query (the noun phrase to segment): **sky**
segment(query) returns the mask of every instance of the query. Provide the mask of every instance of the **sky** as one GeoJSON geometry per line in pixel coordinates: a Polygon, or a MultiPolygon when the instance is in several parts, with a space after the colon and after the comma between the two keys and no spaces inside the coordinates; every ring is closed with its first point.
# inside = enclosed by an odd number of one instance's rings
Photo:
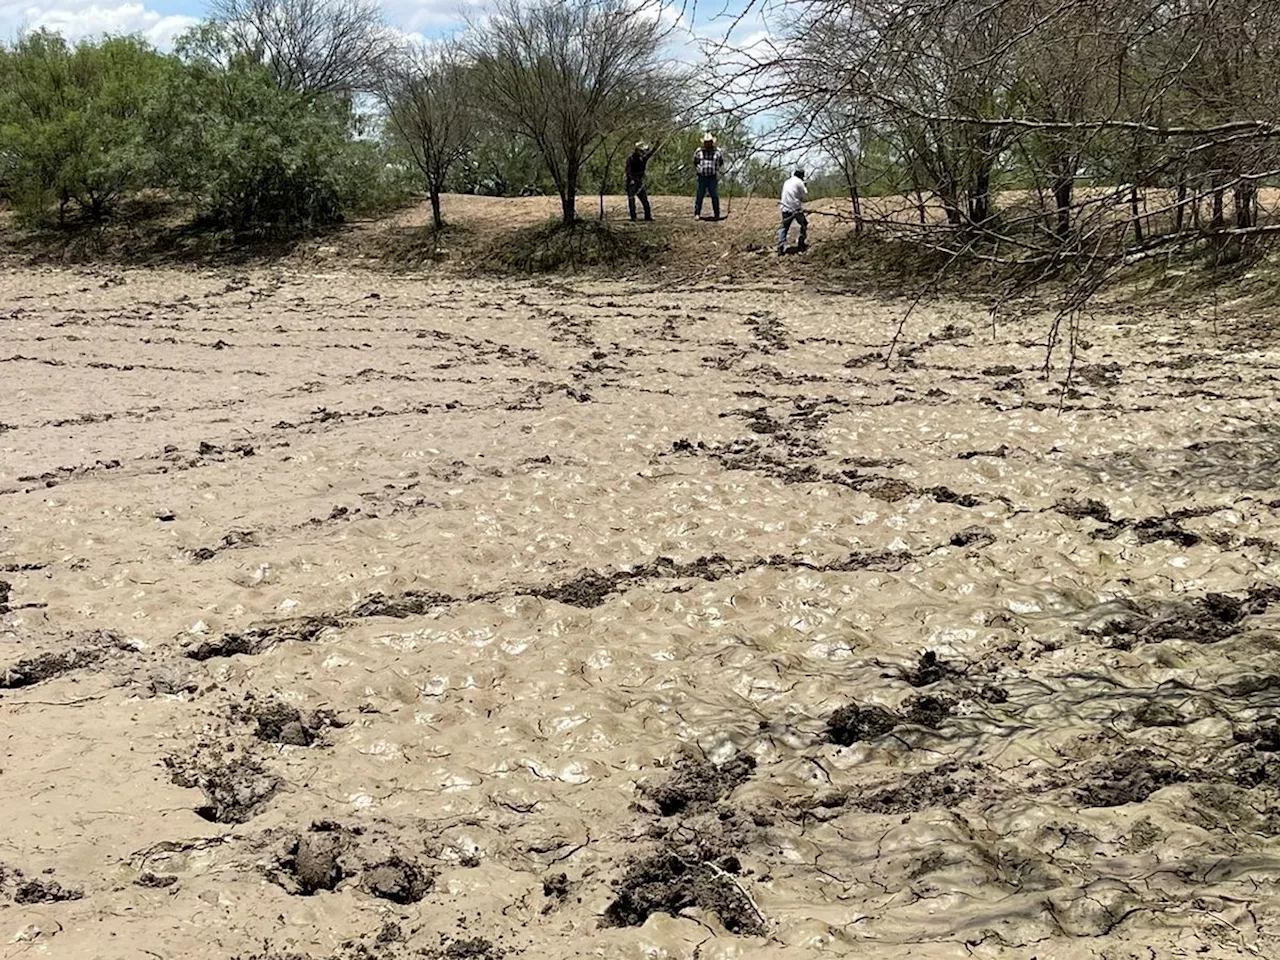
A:
{"type": "MultiPolygon", "coordinates": [[[[105,34],[140,34],[161,49],[169,49],[178,35],[201,19],[206,13],[206,0],[4,0],[0,0],[0,39],[11,40],[23,31],[46,28],[59,32],[73,40],[105,34]]],[[[407,33],[433,37],[449,33],[464,21],[467,0],[382,0],[386,16],[392,26],[407,33]]],[[[707,7],[687,9],[693,16],[684,18],[697,35],[722,37],[733,12],[721,6],[707,7]]],[[[751,18],[738,26],[734,33],[744,37],[759,29],[758,19],[751,18]]],[[[739,5],[747,0],[729,0],[739,5]]]]}

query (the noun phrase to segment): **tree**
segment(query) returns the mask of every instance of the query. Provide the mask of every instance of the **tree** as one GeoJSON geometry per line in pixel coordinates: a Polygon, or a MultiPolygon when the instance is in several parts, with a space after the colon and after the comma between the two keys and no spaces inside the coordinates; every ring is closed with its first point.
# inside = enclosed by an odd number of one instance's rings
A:
{"type": "Polygon", "coordinates": [[[518,0],[499,0],[489,21],[476,28],[469,44],[475,66],[481,100],[500,126],[535,143],[560,197],[564,224],[575,222],[576,195],[587,163],[606,137],[643,116],[664,114],[675,78],[661,60],[666,31],[655,12],[621,0],[536,0],[525,6],[518,0]]]}
{"type": "Polygon", "coordinates": [[[242,233],[286,233],[323,227],[342,221],[346,212],[363,206],[376,195],[384,181],[385,163],[376,144],[352,139],[353,117],[350,103],[345,97],[281,88],[271,70],[247,57],[234,57],[225,62],[192,51],[208,51],[206,31],[198,31],[194,43],[180,42],[178,47],[184,63],[160,98],[164,110],[155,119],[156,140],[163,154],[167,185],[196,204],[206,221],[242,233]]]}
{"type": "Polygon", "coordinates": [[[10,51],[0,50],[0,157],[4,158],[8,188],[26,214],[39,217],[56,201],[61,222],[71,202],[94,219],[102,219],[120,197],[151,183],[157,158],[148,127],[148,113],[174,64],[138,38],[109,38],[72,47],[59,35],[41,31],[24,35],[10,51]]]}
{"type": "Polygon", "coordinates": [[[479,127],[477,112],[473,104],[472,75],[453,45],[430,47],[412,45],[403,49],[397,57],[387,63],[379,87],[389,126],[398,142],[407,151],[426,182],[432,207],[433,223],[436,230],[444,228],[440,199],[451,171],[475,143],[479,127]]]}
{"type": "Polygon", "coordinates": [[[213,0],[210,11],[212,22],[221,29],[221,41],[230,52],[267,67],[281,89],[311,93],[345,96],[374,89],[381,65],[393,47],[379,4],[372,0],[213,0]]]}

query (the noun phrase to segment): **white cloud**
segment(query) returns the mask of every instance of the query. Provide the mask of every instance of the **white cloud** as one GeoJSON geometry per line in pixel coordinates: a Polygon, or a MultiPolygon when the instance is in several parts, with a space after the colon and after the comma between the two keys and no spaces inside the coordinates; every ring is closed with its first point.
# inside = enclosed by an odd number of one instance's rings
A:
{"type": "Polygon", "coordinates": [[[161,49],[168,49],[179,34],[199,21],[195,17],[180,15],[165,15],[147,8],[142,2],[128,2],[113,6],[101,6],[95,3],[79,4],[72,2],[53,7],[0,3],[0,36],[13,37],[24,31],[47,29],[60,33],[72,41],[109,34],[139,34],[161,49]]]}

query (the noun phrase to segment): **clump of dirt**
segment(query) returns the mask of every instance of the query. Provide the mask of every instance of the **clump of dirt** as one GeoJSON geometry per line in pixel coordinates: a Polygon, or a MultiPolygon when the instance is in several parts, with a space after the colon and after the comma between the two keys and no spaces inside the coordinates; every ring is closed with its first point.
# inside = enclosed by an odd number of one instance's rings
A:
{"type": "Polygon", "coordinates": [[[402,619],[412,616],[422,616],[437,607],[455,602],[455,598],[442,593],[411,590],[390,597],[378,592],[374,593],[357,604],[352,610],[352,615],[360,618],[380,616],[402,619]]]}
{"type": "Polygon", "coordinates": [[[1187,773],[1169,761],[1156,758],[1143,749],[1124,754],[1102,764],[1084,775],[1085,782],[1074,790],[1075,798],[1085,807],[1109,807],[1144,801],[1158,790],[1191,779],[1187,773]]]}
{"type": "Polygon", "coordinates": [[[790,342],[785,325],[776,315],[768,311],[761,310],[748,313],[744,321],[751,330],[755,339],[759,341],[760,348],[765,354],[789,349],[790,342]]]}
{"type": "Polygon", "coordinates": [[[350,844],[348,832],[338,825],[325,821],[313,823],[308,832],[296,837],[285,856],[281,858],[275,878],[288,892],[309,896],[321,891],[332,891],[349,873],[341,861],[350,844]]]}
{"type": "Polygon", "coordinates": [[[67,888],[55,881],[44,881],[37,879],[26,879],[18,884],[13,896],[14,902],[24,905],[61,902],[83,899],[84,891],[78,888],[67,888]]]}
{"type": "Polygon", "coordinates": [[[68,635],[67,640],[77,645],[68,650],[47,653],[21,660],[11,666],[0,669],[0,689],[17,689],[45,681],[79,669],[93,666],[101,662],[114,650],[130,649],[123,637],[111,631],[91,631],[86,633],[68,635]]]}
{"type": "Polygon", "coordinates": [[[957,455],[957,459],[971,459],[979,457],[1006,458],[1011,449],[1002,443],[998,448],[987,450],[975,450],[963,452],[957,455]]]}
{"type": "Polygon", "coordinates": [[[435,879],[435,873],[395,853],[379,863],[365,866],[360,884],[366,892],[376,897],[404,905],[418,902],[432,889],[435,879]]]}
{"type": "Polygon", "coordinates": [[[719,766],[705,761],[685,764],[667,782],[648,788],[644,791],[657,805],[662,816],[672,816],[686,811],[695,812],[727,796],[731,791],[750,777],[756,766],[755,759],[747,755],[740,755],[719,766]]]}
{"type": "Polygon", "coordinates": [[[978,525],[971,525],[952,535],[949,542],[952,546],[981,548],[994,543],[996,539],[988,528],[978,525]]]}
{"type": "Polygon", "coordinates": [[[683,910],[696,906],[716,915],[730,932],[748,935],[761,935],[766,931],[763,919],[749,899],[723,869],[707,863],[690,863],[669,849],[632,862],[616,885],[616,896],[605,911],[603,924],[614,927],[642,925],[654,912],[676,916],[683,910]]]}
{"type": "Polygon", "coordinates": [[[178,877],[171,875],[158,875],[148,871],[142,873],[134,880],[134,884],[141,887],[153,889],[162,889],[170,887],[178,882],[178,877]]]}
{"type": "Polygon", "coordinates": [[[506,953],[486,938],[476,937],[471,939],[453,941],[439,954],[445,960],[502,960],[506,953]]]}
{"type": "Polygon", "coordinates": [[[850,704],[835,710],[828,720],[826,734],[828,740],[842,746],[848,746],[856,742],[872,740],[891,732],[900,722],[900,718],[886,709],[874,705],[863,707],[854,704],[850,704]]]}
{"type": "Polygon", "coordinates": [[[257,545],[258,541],[255,532],[234,530],[222,537],[218,545],[213,547],[203,547],[191,550],[191,561],[198,563],[210,560],[223,550],[240,548],[257,545]]]}
{"type": "Polygon", "coordinates": [[[912,495],[915,491],[912,485],[903,480],[891,478],[886,478],[874,484],[864,488],[868,495],[884,502],[893,503],[912,495]]]}
{"type": "Polygon", "coordinates": [[[311,746],[326,728],[346,726],[328,710],[309,711],[305,714],[296,707],[274,699],[259,703],[249,695],[243,704],[235,704],[232,709],[233,718],[255,724],[255,737],[265,742],[299,746],[311,746]]]}
{"type": "Polygon", "coordinates": [[[957,493],[946,486],[935,486],[919,490],[921,494],[930,496],[937,502],[957,505],[966,508],[973,508],[981,505],[983,501],[974,495],[957,493]]]}
{"type": "Polygon", "coordinates": [[[7,614],[10,610],[10,603],[12,586],[8,581],[0,580],[0,615],[7,614]]]}
{"type": "Polygon", "coordinates": [[[595,571],[584,570],[576,577],[568,581],[540,588],[532,591],[532,595],[573,606],[592,608],[600,606],[609,595],[617,591],[619,581],[616,576],[608,576],[595,571]]]}
{"type": "Polygon", "coordinates": [[[608,596],[621,590],[625,585],[642,583],[659,579],[676,579],[695,578],[714,581],[739,571],[741,568],[718,553],[685,562],[679,562],[667,557],[661,557],[629,570],[621,570],[605,573],[585,569],[572,579],[556,584],[528,588],[522,592],[527,595],[585,608],[593,608],[601,605],[608,596]]]}
{"type": "Polygon", "coordinates": [[[952,808],[975,794],[977,786],[976,776],[982,771],[978,765],[948,762],[928,770],[914,774],[899,784],[883,786],[865,791],[851,802],[853,806],[870,813],[887,814],[913,813],[933,807],[952,808]]]}
{"type": "Polygon", "coordinates": [[[932,650],[925,650],[920,656],[916,666],[904,672],[903,677],[912,687],[921,687],[931,685],[953,676],[962,675],[960,671],[948,665],[939,659],[938,654],[932,650]]]}
{"type": "Polygon", "coordinates": [[[1095,499],[1084,499],[1064,498],[1056,502],[1052,509],[1057,512],[1073,519],[1091,518],[1103,523],[1113,523],[1110,512],[1106,505],[1095,499]]]}
{"type": "Polygon", "coordinates": [[[255,816],[259,808],[276,794],[283,784],[280,778],[268,772],[259,761],[244,754],[229,760],[218,757],[208,760],[197,757],[193,759],[174,757],[166,758],[165,764],[169,769],[172,782],[185,788],[199,788],[205,794],[206,804],[196,808],[195,812],[204,819],[218,823],[243,823],[255,816]]]}
{"type": "Polygon", "coordinates": [[[186,649],[186,657],[197,660],[206,660],[215,657],[241,655],[258,655],[283,642],[292,641],[303,643],[314,641],[325,629],[341,627],[342,621],[328,614],[254,623],[244,632],[227,633],[217,638],[199,641],[186,649]]]}
{"type": "Polygon", "coordinates": [[[950,716],[955,706],[955,701],[947,697],[928,695],[914,695],[903,702],[903,718],[905,722],[935,729],[950,716]]]}
{"type": "Polygon", "coordinates": [[[564,901],[568,897],[571,887],[570,882],[566,873],[562,872],[544,878],[542,887],[544,896],[555,900],[564,901]]]}

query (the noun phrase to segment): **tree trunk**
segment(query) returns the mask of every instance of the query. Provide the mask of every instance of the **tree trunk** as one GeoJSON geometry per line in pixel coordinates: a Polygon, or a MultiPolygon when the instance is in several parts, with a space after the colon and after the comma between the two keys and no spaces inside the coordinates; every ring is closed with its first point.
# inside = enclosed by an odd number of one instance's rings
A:
{"type": "Polygon", "coordinates": [[[1058,240],[1064,242],[1070,237],[1071,223],[1071,207],[1074,184],[1074,177],[1064,173],[1059,173],[1054,179],[1052,186],[1056,211],[1056,233],[1058,240]]]}
{"type": "Polygon", "coordinates": [[[572,225],[576,219],[576,199],[574,190],[566,188],[561,191],[562,213],[562,221],[565,226],[572,225]]]}
{"type": "Polygon", "coordinates": [[[438,185],[433,184],[430,188],[429,192],[432,211],[433,227],[437,232],[443,229],[444,223],[442,218],[440,198],[440,189],[438,185]]]}
{"type": "Polygon", "coordinates": [[[1185,171],[1179,173],[1177,196],[1177,202],[1175,216],[1175,232],[1180,235],[1184,229],[1185,215],[1188,188],[1185,171]]]}
{"type": "Polygon", "coordinates": [[[1257,188],[1253,184],[1247,183],[1235,187],[1233,194],[1235,221],[1236,228],[1247,229],[1256,225],[1256,219],[1255,208],[1257,196],[1257,188]]]}
{"type": "Polygon", "coordinates": [[[1136,184],[1130,187],[1130,206],[1134,227],[1136,243],[1141,244],[1144,242],[1144,232],[1139,201],[1139,193],[1136,184]]]}

